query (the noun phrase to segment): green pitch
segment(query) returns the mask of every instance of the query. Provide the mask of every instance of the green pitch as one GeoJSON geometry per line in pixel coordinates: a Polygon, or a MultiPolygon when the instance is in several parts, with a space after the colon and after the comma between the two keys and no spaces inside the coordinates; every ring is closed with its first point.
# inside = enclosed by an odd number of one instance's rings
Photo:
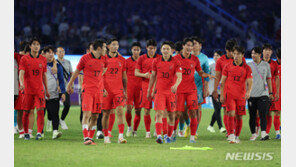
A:
{"type": "MultiPolygon", "coordinates": [[[[142,167],[146,166],[173,167],[181,166],[185,167],[202,166],[224,166],[228,167],[233,166],[269,166],[280,166],[281,162],[281,142],[275,139],[275,133],[273,127],[270,133],[271,140],[265,142],[258,140],[253,142],[249,141],[250,133],[248,123],[248,115],[244,117],[244,124],[240,138],[241,144],[234,144],[230,145],[226,140],[225,135],[218,132],[217,123],[214,127],[217,133],[209,133],[206,129],[210,122],[213,110],[205,109],[203,111],[201,123],[198,131],[199,136],[196,144],[189,144],[189,138],[178,138],[175,143],[159,145],[155,141],[155,137],[149,139],[145,139],[145,130],[142,116],[138,132],[138,137],[126,137],[128,144],[117,144],[118,130],[116,121],[112,133],[114,137],[111,139],[112,143],[108,145],[104,145],[103,140],[95,140],[98,146],[87,146],[83,145],[81,126],[79,120],[80,108],[72,106],[66,120],[69,130],[63,131],[63,136],[56,140],[52,140],[52,132],[45,132],[45,139],[40,141],[33,139],[26,141],[22,139],[18,139],[18,134],[14,138],[14,163],[16,167],[64,167],[68,166],[72,167],[89,166],[105,166],[109,167],[113,166],[126,167],[142,167]],[[263,160],[225,160],[227,153],[234,153],[236,152],[250,153],[251,152],[272,153],[274,159],[269,161],[263,160]],[[213,150],[178,150],[170,149],[170,147],[183,147],[187,145],[194,147],[209,147],[213,150]]],[[[154,111],[151,111],[152,124],[151,125],[151,132],[153,135],[154,129],[154,111]]],[[[32,135],[36,136],[36,123],[32,135]]],[[[127,126],[124,127],[126,132],[127,126]]]]}

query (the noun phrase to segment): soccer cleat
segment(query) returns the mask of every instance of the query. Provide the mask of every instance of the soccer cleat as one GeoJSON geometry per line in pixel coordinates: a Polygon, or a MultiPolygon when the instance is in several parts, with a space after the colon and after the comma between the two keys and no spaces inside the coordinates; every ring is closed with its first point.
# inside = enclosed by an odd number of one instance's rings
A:
{"type": "Polygon", "coordinates": [[[226,129],[223,127],[220,128],[220,133],[226,133],[226,129]]]}
{"type": "Polygon", "coordinates": [[[35,137],[31,134],[29,134],[30,136],[30,138],[34,138],[35,137]]]}
{"type": "Polygon", "coordinates": [[[281,135],[279,134],[277,134],[276,137],[276,139],[280,140],[281,139],[281,135]]]}
{"type": "Polygon", "coordinates": [[[30,135],[28,134],[24,134],[24,140],[30,140],[30,135]]]}
{"type": "Polygon", "coordinates": [[[259,133],[260,127],[257,127],[256,125],[256,135],[259,136],[259,133]]]}
{"type": "Polygon", "coordinates": [[[183,131],[180,131],[179,129],[178,134],[179,137],[184,137],[183,131]]]}
{"type": "Polygon", "coordinates": [[[20,139],[24,138],[24,134],[20,134],[19,137],[20,139]]]}
{"type": "Polygon", "coordinates": [[[172,141],[170,137],[168,137],[164,139],[165,141],[165,143],[171,143],[172,141]]]}
{"type": "Polygon", "coordinates": [[[14,128],[14,134],[17,134],[18,133],[18,129],[16,125],[14,128]]]}
{"type": "Polygon", "coordinates": [[[151,138],[151,136],[150,132],[146,132],[146,138],[151,138]]]}
{"type": "Polygon", "coordinates": [[[269,135],[266,135],[266,136],[260,139],[262,141],[269,140],[269,135]]]}
{"type": "Polygon", "coordinates": [[[52,130],[52,121],[47,121],[46,131],[49,132],[53,131],[52,130]]]}
{"type": "MultiPolygon", "coordinates": [[[[157,134],[155,130],[153,136],[153,137],[157,137],[157,134]]],[[[147,134],[148,132],[146,132],[146,136],[147,134]]],[[[151,132],[149,132],[149,133],[150,133],[151,132]]],[[[150,138],[151,138],[151,137],[150,136],[150,138]]]]}
{"type": "Polygon", "coordinates": [[[163,144],[163,141],[161,136],[159,136],[158,138],[157,136],[156,142],[159,144],[163,144]]]}
{"type": "Polygon", "coordinates": [[[132,134],[133,137],[137,137],[137,131],[133,131],[132,134]]]}
{"type": "Polygon", "coordinates": [[[126,133],[126,136],[129,137],[132,135],[132,131],[130,130],[129,129],[126,133]]]}
{"type": "Polygon", "coordinates": [[[90,145],[92,143],[91,139],[87,138],[85,139],[84,140],[84,145],[90,145]]]}
{"type": "Polygon", "coordinates": [[[38,132],[35,139],[38,140],[42,140],[43,138],[41,134],[39,133],[38,132]]]}
{"type": "Polygon", "coordinates": [[[108,137],[113,137],[111,133],[112,132],[108,132],[108,137]]]}
{"type": "Polygon", "coordinates": [[[65,122],[66,121],[64,121],[60,119],[60,124],[62,129],[64,130],[68,130],[68,128],[65,122]]]}
{"type": "Polygon", "coordinates": [[[89,145],[98,145],[94,142],[95,141],[91,139],[91,144],[89,145]]]}
{"type": "Polygon", "coordinates": [[[257,136],[258,135],[254,134],[250,137],[250,141],[255,141],[257,137],[257,136]]]}
{"type": "Polygon", "coordinates": [[[177,135],[175,131],[172,135],[171,140],[172,142],[176,142],[176,139],[177,135]]]}
{"type": "Polygon", "coordinates": [[[235,138],[235,141],[237,144],[240,143],[240,140],[238,136],[235,138]]]}
{"type": "Polygon", "coordinates": [[[96,138],[97,139],[103,139],[104,137],[103,133],[101,132],[103,131],[97,131],[96,138]]]}
{"type": "Polygon", "coordinates": [[[194,140],[189,140],[190,143],[196,143],[196,141],[194,140]]]}
{"type": "Polygon", "coordinates": [[[235,144],[236,143],[236,139],[234,135],[235,134],[232,134],[228,136],[229,142],[229,144],[235,144]]]}
{"type": "Polygon", "coordinates": [[[122,144],[127,143],[127,140],[123,138],[119,138],[118,141],[119,144],[122,144]]]}
{"type": "Polygon", "coordinates": [[[109,138],[104,138],[104,144],[110,144],[111,142],[110,138],[108,137],[109,138]]]}
{"type": "Polygon", "coordinates": [[[62,136],[62,132],[54,131],[53,134],[52,139],[57,139],[61,137],[62,136]]]}
{"type": "Polygon", "coordinates": [[[186,138],[189,137],[190,133],[190,127],[188,126],[185,131],[184,137],[186,138]]]}
{"type": "Polygon", "coordinates": [[[42,138],[44,138],[44,133],[41,134],[42,138]]]}
{"type": "Polygon", "coordinates": [[[196,141],[198,138],[198,134],[197,132],[194,138],[196,141]]]}
{"type": "Polygon", "coordinates": [[[212,133],[215,133],[215,131],[213,127],[212,126],[208,126],[207,130],[212,133]]]}
{"type": "Polygon", "coordinates": [[[168,138],[167,134],[165,134],[163,139],[165,142],[167,137],[168,138]]]}

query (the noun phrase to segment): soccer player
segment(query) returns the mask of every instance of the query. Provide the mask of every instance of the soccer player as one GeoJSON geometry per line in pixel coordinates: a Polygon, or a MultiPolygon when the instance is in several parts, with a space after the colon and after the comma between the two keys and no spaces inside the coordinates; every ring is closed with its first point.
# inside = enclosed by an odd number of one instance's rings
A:
{"type": "Polygon", "coordinates": [[[231,144],[240,142],[239,137],[242,127],[243,122],[241,117],[247,113],[245,108],[246,100],[250,99],[250,95],[252,88],[252,70],[243,60],[244,55],[245,51],[243,47],[239,46],[235,46],[233,50],[234,50],[233,55],[233,61],[229,63],[224,67],[222,72],[221,87],[221,92],[220,99],[221,103],[225,103],[226,107],[226,111],[229,112],[229,118],[228,125],[230,135],[229,136],[230,141],[228,142],[231,144]],[[224,89],[228,89],[226,93],[224,93],[224,89]],[[235,124],[234,117],[236,117],[236,122],[235,124]],[[247,85],[247,90],[245,89],[247,85]]]}
{"type": "MultiPolygon", "coordinates": [[[[202,104],[206,103],[205,102],[205,98],[209,96],[209,85],[208,87],[209,78],[202,78],[196,71],[194,75],[195,81],[195,83],[197,87],[198,99],[198,111],[196,112],[199,112],[199,122],[197,126],[197,131],[201,120],[202,112],[202,104]]],[[[206,55],[201,52],[203,41],[204,43],[203,39],[196,37],[192,37],[192,38],[194,42],[193,51],[193,55],[197,56],[200,62],[200,65],[202,69],[205,73],[209,74],[210,70],[209,69],[209,64],[207,55],[206,55]]],[[[198,134],[199,133],[196,133],[196,137],[198,134]]]]}
{"type": "Polygon", "coordinates": [[[280,107],[278,102],[279,98],[279,91],[280,83],[279,74],[279,70],[278,63],[270,58],[273,52],[272,50],[272,46],[269,44],[264,44],[263,47],[263,60],[269,63],[271,72],[272,79],[271,77],[272,84],[272,88],[274,97],[275,97],[273,101],[271,101],[271,105],[269,111],[267,115],[267,124],[266,133],[269,134],[271,128],[272,122],[272,112],[274,112],[274,126],[276,133],[276,135],[280,137],[280,107]]]}
{"type": "Polygon", "coordinates": [[[46,74],[47,68],[47,62],[45,57],[39,55],[40,46],[40,42],[37,38],[33,38],[29,43],[31,51],[29,55],[26,55],[21,58],[19,69],[20,69],[19,76],[20,86],[20,90],[24,90],[23,104],[24,114],[23,125],[25,134],[24,139],[29,141],[30,137],[28,133],[29,117],[29,113],[34,112],[35,106],[37,109],[37,131],[36,140],[41,140],[42,138],[41,134],[43,130],[44,124],[44,117],[45,99],[44,92],[49,99],[50,95],[47,86],[47,78],[46,74]]]}
{"type": "Polygon", "coordinates": [[[147,53],[143,55],[141,55],[139,59],[138,58],[137,63],[135,71],[135,76],[143,78],[142,79],[142,86],[141,93],[142,97],[141,98],[142,100],[140,106],[142,108],[144,108],[144,120],[146,132],[146,138],[151,138],[150,129],[151,122],[150,111],[152,107],[152,100],[147,98],[147,92],[149,84],[149,79],[151,74],[152,68],[152,64],[153,60],[161,56],[162,55],[156,54],[157,47],[157,43],[154,39],[150,39],[146,41],[146,45],[147,53]]]}
{"type": "MultiPolygon", "coordinates": [[[[67,86],[68,80],[72,75],[73,71],[72,69],[71,62],[68,60],[64,59],[65,54],[65,50],[61,47],[58,47],[56,53],[58,57],[57,61],[58,61],[59,64],[61,64],[64,72],[65,85],[67,86]]],[[[61,127],[62,129],[67,130],[68,128],[65,122],[65,119],[69,111],[71,105],[70,96],[66,91],[66,99],[64,103],[64,107],[62,113],[62,115],[60,121],[61,127]]],[[[74,86],[73,84],[72,87],[74,86]]],[[[61,97],[61,94],[60,95],[61,97]]]]}
{"type": "Polygon", "coordinates": [[[60,106],[59,101],[59,87],[62,94],[61,98],[63,103],[65,100],[65,85],[64,81],[63,70],[60,64],[57,64],[58,69],[57,74],[53,74],[51,71],[52,66],[53,68],[54,53],[54,49],[52,46],[48,46],[44,48],[44,56],[46,57],[47,61],[47,69],[48,69],[46,73],[48,82],[48,89],[50,94],[50,98],[46,98],[46,108],[48,112],[48,117],[49,115],[52,121],[53,133],[52,139],[56,139],[62,136],[62,132],[58,132],[59,122],[59,110],[60,106]]]}
{"type": "MultiPolygon", "coordinates": [[[[280,118],[281,110],[281,50],[279,47],[276,51],[276,54],[278,66],[279,80],[279,100],[277,101],[279,109],[279,116],[280,118]]],[[[277,135],[276,134],[276,139],[281,139],[281,136],[279,131],[277,135]]],[[[281,126],[280,123],[280,121],[278,121],[276,125],[277,126],[281,126]]]]}
{"type": "MultiPolygon", "coordinates": [[[[213,133],[215,132],[214,128],[213,127],[214,123],[217,121],[218,126],[221,133],[225,133],[226,131],[226,129],[222,126],[221,117],[221,105],[222,105],[220,101],[213,98],[212,94],[214,87],[214,80],[210,80],[209,83],[210,95],[211,95],[214,108],[214,112],[212,116],[212,118],[210,124],[207,129],[209,131],[213,133]]],[[[222,51],[218,50],[215,50],[213,58],[215,63],[211,64],[210,67],[210,73],[211,75],[215,75],[215,70],[216,62],[222,55],[222,51]]],[[[218,99],[220,99],[220,85],[218,88],[218,99]]]]}
{"type": "Polygon", "coordinates": [[[273,100],[272,86],[271,81],[271,76],[270,67],[268,63],[264,61],[261,60],[262,48],[260,47],[254,47],[251,51],[251,53],[253,61],[247,64],[251,67],[253,79],[253,87],[250,95],[250,99],[248,101],[249,112],[250,116],[249,120],[249,124],[252,135],[250,139],[252,141],[256,140],[257,136],[256,131],[255,125],[256,127],[256,120],[257,110],[259,113],[261,128],[261,140],[267,140],[270,138],[269,137],[266,133],[266,114],[268,113],[270,105],[269,103],[269,99],[273,100]]]}
{"type": "Polygon", "coordinates": [[[181,53],[183,48],[183,44],[182,41],[177,41],[175,44],[175,54],[174,52],[173,56],[177,55],[181,53]]]}
{"type": "Polygon", "coordinates": [[[98,115],[101,111],[103,99],[103,95],[104,96],[108,95],[104,88],[103,81],[103,76],[107,69],[107,63],[105,55],[106,51],[106,44],[104,40],[98,39],[93,42],[93,46],[94,50],[91,52],[82,56],[67,86],[67,91],[69,94],[73,92],[72,86],[75,80],[78,76],[81,70],[85,71],[84,72],[84,78],[82,88],[82,106],[83,114],[82,125],[84,141],[84,145],[96,145],[93,140],[93,136],[94,136],[97,124],[98,115]]]}
{"type": "MultiPolygon", "coordinates": [[[[212,94],[213,98],[217,100],[218,102],[218,87],[220,83],[222,74],[222,71],[226,64],[233,62],[233,47],[237,45],[237,41],[233,39],[229,39],[231,40],[227,40],[225,47],[226,53],[227,54],[223,55],[217,60],[215,70],[216,73],[215,74],[216,78],[214,84],[214,89],[212,94]]],[[[224,115],[223,120],[225,127],[227,131],[226,136],[227,137],[229,136],[228,125],[228,112],[226,112],[225,104],[222,103],[222,107],[224,108],[224,115]]],[[[224,93],[226,93],[227,90],[225,88],[224,93]]],[[[244,57],[243,60],[244,61],[245,61],[244,57]]],[[[224,87],[227,88],[226,86],[224,87]]],[[[225,84],[227,84],[226,82],[225,84]]],[[[220,96],[221,98],[221,95],[220,96]]]]}
{"type": "MultiPolygon", "coordinates": [[[[199,60],[197,57],[191,54],[194,44],[194,43],[193,39],[189,38],[185,38],[183,41],[183,50],[181,54],[175,56],[174,59],[175,58],[180,62],[182,70],[182,81],[179,86],[177,92],[177,107],[174,129],[176,131],[181,113],[184,112],[184,108],[185,102],[186,102],[191,120],[190,127],[191,132],[190,143],[195,143],[195,141],[194,137],[196,133],[196,129],[198,124],[199,118],[199,112],[195,112],[198,110],[198,103],[197,90],[196,86],[194,82],[194,72],[197,71],[200,76],[203,77],[214,77],[202,71],[199,60]]],[[[173,141],[177,140],[176,139],[176,135],[173,135],[173,141]]]]}
{"type": "Polygon", "coordinates": [[[109,130],[111,136],[111,132],[115,119],[115,111],[117,111],[117,121],[119,132],[118,143],[125,143],[128,141],[123,137],[124,129],[124,113],[123,108],[125,104],[125,101],[127,97],[126,93],[127,89],[127,84],[126,65],[125,58],[118,54],[119,43],[117,39],[113,38],[108,41],[107,45],[108,45],[109,52],[106,57],[108,64],[108,69],[104,77],[104,86],[108,93],[108,96],[103,98],[103,118],[102,120],[104,136],[104,143],[111,143],[109,136],[109,130]],[[110,120],[108,119],[110,114],[110,120]],[[109,121],[109,127],[107,125],[109,121]]]}
{"type": "Polygon", "coordinates": [[[172,57],[171,46],[169,41],[164,41],[161,46],[162,57],[157,58],[153,60],[152,71],[151,77],[149,81],[149,86],[147,92],[147,99],[151,99],[154,95],[154,90],[151,96],[151,90],[157,78],[156,87],[155,100],[154,109],[156,113],[156,120],[155,127],[157,135],[156,143],[162,144],[163,142],[161,133],[163,125],[162,120],[163,111],[167,110],[169,119],[168,124],[168,136],[165,141],[167,143],[171,143],[171,136],[173,132],[174,124],[174,112],[176,108],[176,94],[178,87],[182,80],[182,69],[179,61],[174,57],[172,57]]]}
{"type": "Polygon", "coordinates": [[[136,77],[135,74],[135,68],[139,57],[141,52],[141,44],[138,42],[134,42],[132,45],[131,52],[132,50],[132,56],[126,60],[126,64],[127,82],[127,107],[125,116],[127,121],[128,129],[125,136],[129,136],[133,135],[134,137],[137,136],[137,131],[141,118],[141,109],[140,105],[141,99],[141,84],[142,80],[140,77],[136,77]],[[135,114],[133,132],[132,131],[131,122],[132,118],[132,114],[131,113],[134,106],[135,110],[135,114]]]}

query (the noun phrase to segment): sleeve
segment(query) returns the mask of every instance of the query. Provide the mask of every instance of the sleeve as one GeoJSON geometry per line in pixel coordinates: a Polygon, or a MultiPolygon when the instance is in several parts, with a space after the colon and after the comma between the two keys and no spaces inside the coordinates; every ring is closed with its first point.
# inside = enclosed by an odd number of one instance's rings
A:
{"type": "Polygon", "coordinates": [[[142,55],[137,61],[136,65],[136,69],[137,69],[141,70],[142,68],[142,55]]]}
{"type": "Polygon", "coordinates": [[[73,71],[72,66],[70,61],[68,61],[70,69],[69,72],[72,73],[73,73],[73,71]]]}
{"type": "Polygon", "coordinates": [[[225,65],[227,66],[223,69],[222,74],[223,76],[227,76],[228,78],[228,65],[225,65]]]}
{"type": "Polygon", "coordinates": [[[80,71],[84,69],[86,61],[84,55],[80,60],[76,68],[78,68],[76,69],[80,71]]]}
{"type": "Polygon", "coordinates": [[[253,78],[252,75],[252,70],[251,69],[247,64],[246,68],[247,68],[246,72],[247,70],[247,80],[249,78],[253,78]]]}
{"type": "Polygon", "coordinates": [[[197,72],[201,71],[202,70],[201,67],[200,62],[198,58],[196,58],[196,64],[195,68],[197,72]]]}
{"type": "Polygon", "coordinates": [[[220,58],[219,58],[216,63],[215,70],[216,71],[222,72],[221,63],[220,58]]]}
{"type": "Polygon", "coordinates": [[[26,59],[23,57],[22,57],[19,64],[19,70],[24,70],[25,71],[26,66],[27,62],[26,64],[26,59]]]}
{"type": "Polygon", "coordinates": [[[278,64],[276,62],[274,63],[275,69],[274,76],[279,76],[279,71],[278,64]]]}
{"type": "Polygon", "coordinates": [[[176,62],[176,67],[175,72],[177,73],[178,72],[182,72],[182,69],[181,64],[177,59],[176,62]]]}
{"type": "Polygon", "coordinates": [[[267,64],[267,74],[266,79],[271,79],[272,78],[270,66],[271,65],[267,64]]]}
{"type": "Polygon", "coordinates": [[[154,59],[152,63],[152,71],[155,71],[156,73],[157,69],[157,59],[154,59]]]}
{"type": "Polygon", "coordinates": [[[65,86],[63,73],[63,69],[61,65],[59,64],[57,64],[58,70],[58,74],[57,72],[59,82],[60,90],[61,88],[61,93],[65,93],[65,86]]]}
{"type": "MultiPolygon", "coordinates": [[[[210,73],[209,64],[208,58],[209,57],[205,56],[205,61],[203,71],[208,74],[210,73]]],[[[209,82],[209,78],[207,78],[209,77],[205,78],[205,81],[209,82]]]]}

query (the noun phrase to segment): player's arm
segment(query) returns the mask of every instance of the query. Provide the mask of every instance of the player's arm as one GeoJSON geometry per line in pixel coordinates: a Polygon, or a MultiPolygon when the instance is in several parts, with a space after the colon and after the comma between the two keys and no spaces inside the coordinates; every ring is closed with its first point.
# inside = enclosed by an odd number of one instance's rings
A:
{"type": "Polygon", "coordinates": [[[276,76],[275,76],[276,90],[275,101],[278,101],[279,99],[279,94],[280,80],[278,75],[276,76]]]}
{"type": "Polygon", "coordinates": [[[43,83],[45,88],[46,94],[46,95],[49,99],[50,95],[48,90],[47,77],[46,72],[43,72],[43,78],[42,76],[43,80],[43,83]]]}
{"type": "Polygon", "coordinates": [[[20,90],[23,90],[25,88],[24,85],[24,77],[25,71],[24,70],[20,70],[19,73],[19,80],[20,86],[20,90]]]}
{"type": "Polygon", "coordinates": [[[108,68],[103,68],[103,72],[102,75],[104,75],[108,68]]]}
{"type": "Polygon", "coordinates": [[[123,87],[125,94],[126,96],[127,92],[127,76],[126,71],[123,71],[122,79],[123,87]]]}
{"type": "Polygon", "coordinates": [[[66,93],[65,86],[63,72],[63,70],[61,66],[59,64],[58,69],[58,78],[57,82],[60,88],[62,94],[61,98],[64,103],[65,100],[65,91],[66,93]]]}
{"type": "Polygon", "coordinates": [[[79,73],[78,80],[80,88],[82,88],[83,79],[84,75],[80,74],[79,73]]]}
{"type": "Polygon", "coordinates": [[[80,72],[78,69],[76,69],[71,77],[66,89],[66,90],[69,94],[73,93],[73,89],[72,85],[73,85],[75,80],[78,76],[80,72]]]}
{"type": "Polygon", "coordinates": [[[53,59],[53,68],[52,66],[51,71],[54,75],[55,74],[58,72],[57,63],[56,59],[54,57],[53,59]]]}
{"type": "Polygon", "coordinates": [[[148,99],[149,99],[151,95],[151,91],[150,91],[152,87],[156,80],[156,71],[152,71],[152,72],[149,82],[148,90],[147,93],[148,91],[147,95],[148,99]]]}
{"type": "Polygon", "coordinates": [[[141,73],[139,69],[135,69],[135,76],[140,77],[147,78],[148,80],[150,76],[149,72],[145,73],[141,73]]]}
{"type": "MultiPolygon", "coordinates": [[[[203,95],[204,97],[203,98],[210,96],[209,95],[209,78],[208,77],[204,79],[204,88],[203,93],[204,91],[203,95]]],[[[209,65],[208,58],[206,58],[206,63],[204,65],[204,72],[208,74],[210,74],[210,69],[209,65]]]]}
{"type": "Polygon", "coordinates": [[[267,81],[266,79],[268,87],[269,97],[271,101],[274,100],[273,92],[272,87],[272,85],[271,78],[267,78],[267,81]]]}
{"type": "Polygon", "coordinates": [[[250,97],[251,92],[252,88],[253,80],[252,78],[247,78],[246,83],[247,81],[247,89],[245,97],[245,98],[247,101],[250,97]]]}
{"type": "Polygon", "coordinates": [[[155,90],[157,82],[157,77],[153,86],[153,91],[152,89],[151,97],[153,98],[155,94],[155,90]]]}
{"type": "Polygon", "coordinates": [[[223,103],[224,103],[225,100],[224,93],[225,82],[227,78],[228,77],[223,75],[221,79],[221,82],[220,95],[221,93],[220,98],[220,102],[223,103]]]}
{"type": "Polygon", "coordinates": [[[174,93],[176,93],[178,87],[182,80],[182,73],[181,72],[177,72],[176,75],[177,76],[176,83],[171,87],[171,91],[174,93]]]}

